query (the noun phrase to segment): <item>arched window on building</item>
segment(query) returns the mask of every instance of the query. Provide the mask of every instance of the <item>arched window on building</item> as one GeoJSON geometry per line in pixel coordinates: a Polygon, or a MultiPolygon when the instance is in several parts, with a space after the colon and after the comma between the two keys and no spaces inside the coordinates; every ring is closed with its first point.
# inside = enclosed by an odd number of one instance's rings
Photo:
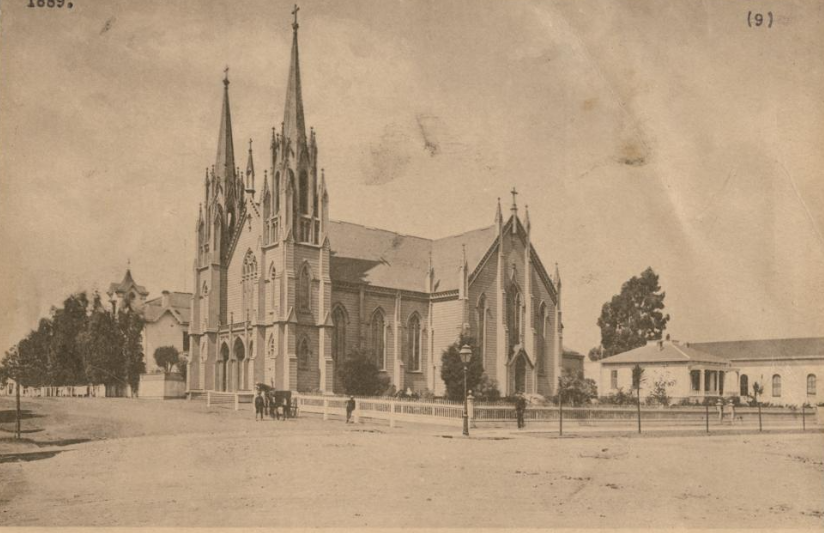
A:
{"type": "Polygon", "coordinates": [[[280,172],[276,172],[274,178],[273,190],[274,214],[278,214],[280,211],[280,172]]]}
{"type": "Polygon", "coordinates": [[[772,376],[772,397],[780,397],[782,392],[781,389],[781,376],[777,374],[772,376]]]}
{"type": "Polygon", "coordinates": [[[807,374],[807,395],[816,395],[816,385],[817,387],[816,378],[816,374],[807,374]]]}
{"type": "Polygon", "coordinates": [[[749,388],[748,377],[746,374],[742,374],[740,378],[740,387],[739,385],[740,390],[739,392],[740,396],[749,396],[749,388]]]}
{"type": "Polygon", "coordinates": [[[546,371],[546,352],[548,324],[548,315],[546,303],[541,302],[538,315],[539,322],[537,330],[538,336],[539,338],[536,353],[538,373],[543,375],[546,371]]]}
{"type": "Polygon", "coordinates": [[[309,192],[308,177],[306,171],[304,170],[299,173],[299,207],[301,216],[309,214],[309,192]]]}
{"type": "Polygon", "coordinates": [[[273,237],[270,233],[270,229],[269,220],[271,216],[271,193],[267,190],[265,193],[263,201],[264,232],[264,243],[266,244],[270,243],[273,237]]]}
{"type": "Polygon", "coordinates": [[[273,262],[271,263],[269,269],[268,277],[270,294],[269,298],[270,304],[270,310],[276,313],[277,307],[277,292],[276,273],[276,269],[273,262]]]}
{"type": "Polygon", "coordinates": [[[346,353],[346,326],[347,320],[345,310],[339,305],[334,308],[332,315],[332,320],[334,329],[332,337],[332,358],[336,365],[341,364],[344,360],[346,353]]]}
{"type": "Polygon", "coordinates": [[[372,314],[371,325],[371,339],[373,358],[375,365],[382,370],[386,369],[385,337],[386,333],[385,328],[385,320],[382,310],[378,309],[372,314]]]}
{"type": "Polygon", "coordinates": [[[298,355],[298,366],[300,370],[309,370],[310,353],[311,355],[308,339],[304,337],[301,342],[299,346],[298,355]]]}
{"type": "Polygon", "coordinates": [[[507,325],[509,340],[509,346],[511,356],[513,348],[521,342],[522,306],[522,301],[520,292],[516,286],[512,285],[509,290],[507,296],[508,303],[507,308],[507,325]]]}
{"type": "Polygon", "coordinates": [[[408,352],[407,356],[408,370],[415,372],[421,371],[421,329],[420,318],[418,314],[414,313],[409,320],[408,327],[408,339],[407,346],[408,352]]]}
{"type": "Polygon", "coordinates": [[[298,292],[297,296],[298,302],[298,307],[300,311],[307,312],[311,311],[311,276],[310,269],[308,264],[304,264],[299,275],[298,286],[298,292]]]}
{"type": "Polygon", "coordinates": [[[254,315],[254,294],[258,271],[256,257],[252,251],[248,250],[244,258],[242,280],[243,305],[244,315],[240,321],[251,320],[254,315]]]}
{"type": "Polygon", "coordinates": [[[480,351],[482,364],[485,369],[486,358],[487,324],[486,318],[487,314],[487,303],[485,294],[481,294],[479,298],[476,310],[477,310],[477,341],[480,351]]]}

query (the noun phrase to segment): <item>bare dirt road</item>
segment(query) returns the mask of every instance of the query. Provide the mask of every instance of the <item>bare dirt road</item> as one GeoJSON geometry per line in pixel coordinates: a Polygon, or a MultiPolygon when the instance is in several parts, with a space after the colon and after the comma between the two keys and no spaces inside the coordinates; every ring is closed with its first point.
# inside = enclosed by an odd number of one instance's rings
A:
{"type": "MultiPolygon", "coordinates": [[[[459,429],[412,426],[394,429],[304,417],[288,422],[255,422],[251,414],[184,402],[148,402],[120,399],[41,399],[25,401],[28,443],[13,443],[8,432],[0,432],[0,522],[5,526],[187,526],[344,527],[557,527],[822,528],[824,524],[824,437],[823,433],[703,436],[555,438],[509,433],[497,438],[460,438],[459,429]]],[[[11,401],[0,398],[0,429],[11,430],[11,401]]]]}

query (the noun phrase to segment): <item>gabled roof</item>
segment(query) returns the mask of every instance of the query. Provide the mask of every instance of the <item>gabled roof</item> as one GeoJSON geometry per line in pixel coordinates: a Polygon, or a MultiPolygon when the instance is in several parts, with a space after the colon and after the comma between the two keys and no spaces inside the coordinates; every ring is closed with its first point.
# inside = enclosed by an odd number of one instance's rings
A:
{"type": "Polygon", "coordinates": [[[426,280],[431,255],[437,293],[458,289],[458,274],[462,257],[462,245],[465,245],[467,261],[471,272],[478,265],[497,238],[497,229],[494,225],[474,230],[458,235],[433,240],[340,221],[329,221],[328,232],[332,248],[330,264],[332,280],[354,283],[367,283],[373,285],[427,293],[426,280]]]}
{"type": "Polygon", "coordinates": [[[161,318],[165,313],[169,312],[174,316],[177,321],[183,325],[188,325],[190,318],[190,310],[192,294],[183,292],[169,292],[169,302],[167,306],[163,307],[163,296],[147,301],[143,309],[143,317],[148,322],[155,322],[161,318]]]}
{"type": "Polygon", "coordinates": [[[618,364],[671,363],[683,363],[696,362],[729,364],[728,360],[697,349],[692,345],[688,346],[674,341],[650,341],[644,346],[600,360],[602,364],[618,364]]]}
{"type": "Polygon", "coordinates": [[[777,339],[691,343],[690,347],[711,353],[732,361],[739,360],[775,360],[797,358],[824,357],[824,337],[777,339]]]}
{"type": "Polygon", "coordinates": [[[149,293],[144,286],[138,285],[135,283],[131,274],[130,269],[127,269],[123,279],[120,283],[111,283],[107,292],[108,295],[117,294],[123,294],[133,288],[140,294],[144,296],[148,295],[149,293]]]}

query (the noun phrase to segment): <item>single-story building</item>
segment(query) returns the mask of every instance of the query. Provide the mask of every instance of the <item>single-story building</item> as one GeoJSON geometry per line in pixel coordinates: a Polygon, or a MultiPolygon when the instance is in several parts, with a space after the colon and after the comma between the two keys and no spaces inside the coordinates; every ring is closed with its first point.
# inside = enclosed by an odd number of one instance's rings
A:
{"type": "Polygon", "coordinates": [[[783,405],[819,404],[824,400],[818,393],[817,379],[824,374],[824,338],[787,339],[694,343],[682,343],[674,340],[652,341],[641,347],[600,360],[599,393],[604,396],[622,390],[626,392],[632,390],[632,370],[637,364],[644,368],[644,380],[641,385],[642,398],[650,395],[656,382],[665,382],[668,395],[677,400],[687,398],[699,401],[706,397],[727,397],[738,396],[745,400],[753,393],[753,385],[757,382],[764,388],[760,401],[783,405]]]}

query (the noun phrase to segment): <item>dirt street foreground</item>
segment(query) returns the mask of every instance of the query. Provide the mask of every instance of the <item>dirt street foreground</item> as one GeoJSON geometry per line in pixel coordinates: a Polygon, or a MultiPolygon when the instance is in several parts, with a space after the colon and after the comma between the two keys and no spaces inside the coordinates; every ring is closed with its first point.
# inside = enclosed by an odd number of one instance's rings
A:
{"type": "Polygon", "coordinates": [[[823,433],[629,438],[625,437],[555,438],[509,433],[497,438],[460,438],[460,429],[411,426],[393,429],[369,425],[351,425],[305,416],[289,422],[255,422],[251,414],[186,402],[155,402],[114,399],[26,399],[25,444],[10,440],[12,402],[0,398],[0,523],[6,526],[149,526],[382,527],[557,527],[822,528],[824,524],[824,437],[823,433]]]}

